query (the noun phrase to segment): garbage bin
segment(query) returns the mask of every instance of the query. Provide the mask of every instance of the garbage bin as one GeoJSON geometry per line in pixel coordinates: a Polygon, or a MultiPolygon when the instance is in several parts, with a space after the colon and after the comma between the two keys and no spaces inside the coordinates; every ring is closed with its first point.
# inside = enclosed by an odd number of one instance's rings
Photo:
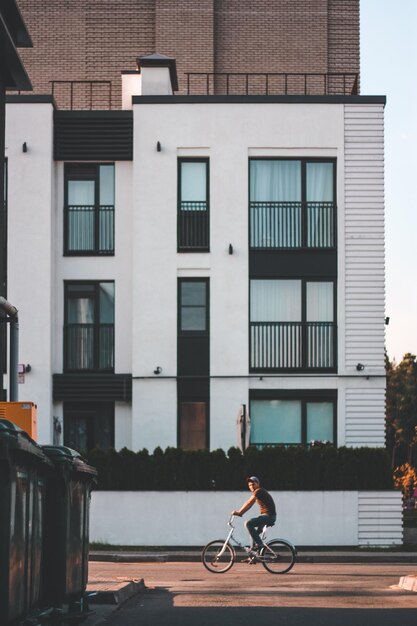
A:
{"type": "Polygon", "coordinates": [[[63,446],[43,446],[42,450],[54,466],[54,470],[48,478],[46,498],[45,533],[47,540],[44,545],[42,587],[43,605],[52,607],[62,614],[62,618],[70,616],[76,621],[77,615],[81,618],[87,614],[88,608],[85,598],[85,594],[88,578],[89,526],[89,515],[91,491],[96,482],[97,472],[94,468],[88,465],[78,452],[63,446]]]}
{"type": "Polygon", "coordinates": [[[42,550],[43,538],[43,522],[46,499],[46,483],[48,475],[54,468],[39,445],[30,438],[28,434],[8,420],[0,419],[0,624],[7,624],[25,616],[39,605],[41,588],[40,584],[43,554],[42,550]]]}

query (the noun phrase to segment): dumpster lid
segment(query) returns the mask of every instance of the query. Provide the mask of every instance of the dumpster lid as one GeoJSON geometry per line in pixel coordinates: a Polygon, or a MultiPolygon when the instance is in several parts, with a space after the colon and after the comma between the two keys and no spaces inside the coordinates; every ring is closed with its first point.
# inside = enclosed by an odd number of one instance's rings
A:
{"type": "Polygon", "coordinates": [[[79,452],[66,446],[43,445],[42,449],[46,456],[54,463],[67,463],[72,465],[73,469],[91,474],[96,477],[97,473],[97,469],[89,465],[79,452]]]}
{"type": "Polygon", "coordinates": [[[9,420],[0,418],[0,441],[3,440],[6,446],[10,449],[22,451],[38,457],[43,463],[50,465],[50,461],[45,455],[40,445],[35,442],[28,434],[27,432],[9,420]]]}

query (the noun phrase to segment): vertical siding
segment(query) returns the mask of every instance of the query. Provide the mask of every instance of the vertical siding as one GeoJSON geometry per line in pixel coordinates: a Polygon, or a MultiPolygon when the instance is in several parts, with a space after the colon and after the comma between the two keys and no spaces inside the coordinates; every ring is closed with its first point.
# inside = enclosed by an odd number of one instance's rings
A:
{"type": "Polygon", "coordinates": [[[358,546],[378,546],[401,545],[403,541],[402,514],[402,496],[400,491],[388,491],[386,492],[358,492],[358,546]]]}
{"type": "Polygon", "coordinates": [[[384,128],[383,105],[345,105],[345,296],[346,300],[345,341],[346,369],[351,372],[358,361],[366,365],[366,373],[384,374],[385,263],[384,258],[384,128]]]}
{"type": "Polygon", "coordinates": [[[385,444],[385,424],[384,420],[385,410],[385,394],[383,388],[364,389],[364,387],[346,389],[345,398],[345,445],[354,447],[359,446],[379,446],[383,447],[385,444]]]}

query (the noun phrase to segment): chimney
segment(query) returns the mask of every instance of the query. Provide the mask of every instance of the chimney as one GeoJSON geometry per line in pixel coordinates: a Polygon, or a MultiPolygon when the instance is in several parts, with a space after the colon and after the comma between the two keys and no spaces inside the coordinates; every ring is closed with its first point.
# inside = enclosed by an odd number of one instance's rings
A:
{"type": "Polygon", "coordinates": [[[158,54],[153,54],[142,57],[137,60],[142,78],[141,95],[173,95],[173,92],[178,90],[178,83],[175,58],[173,58],[158,54]]]}

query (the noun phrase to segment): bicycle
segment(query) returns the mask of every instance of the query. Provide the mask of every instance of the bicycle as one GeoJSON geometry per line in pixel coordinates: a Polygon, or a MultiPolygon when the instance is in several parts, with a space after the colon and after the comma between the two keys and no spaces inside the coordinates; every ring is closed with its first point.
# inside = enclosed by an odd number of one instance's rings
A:
{"type": "Polygon", "coordinates": [[[236,561],[237,557],[235,547],[229,542],[233,542],[238,548],[240,548],[250,555],[243,561],[250,564],[254,564],[260,562],[267,571],[273,574],[283,574],[289,572],[294,565],[296,558],[296,549],[292,543],[285,539],[278,538],[265,543],[266,534],[268,526],[264,526],[261,535],[263,546],[258,554],[250,554],[251,550],[250,547],[244,545],[233,536],[234,529],[233,520],[235,516],[231,515],[227,525],[231,527],[225,540],[222,539],[210,541],[204,548],[201,556],[203,564],[210,573],[224,573],[228,571],[236,561]]]}

